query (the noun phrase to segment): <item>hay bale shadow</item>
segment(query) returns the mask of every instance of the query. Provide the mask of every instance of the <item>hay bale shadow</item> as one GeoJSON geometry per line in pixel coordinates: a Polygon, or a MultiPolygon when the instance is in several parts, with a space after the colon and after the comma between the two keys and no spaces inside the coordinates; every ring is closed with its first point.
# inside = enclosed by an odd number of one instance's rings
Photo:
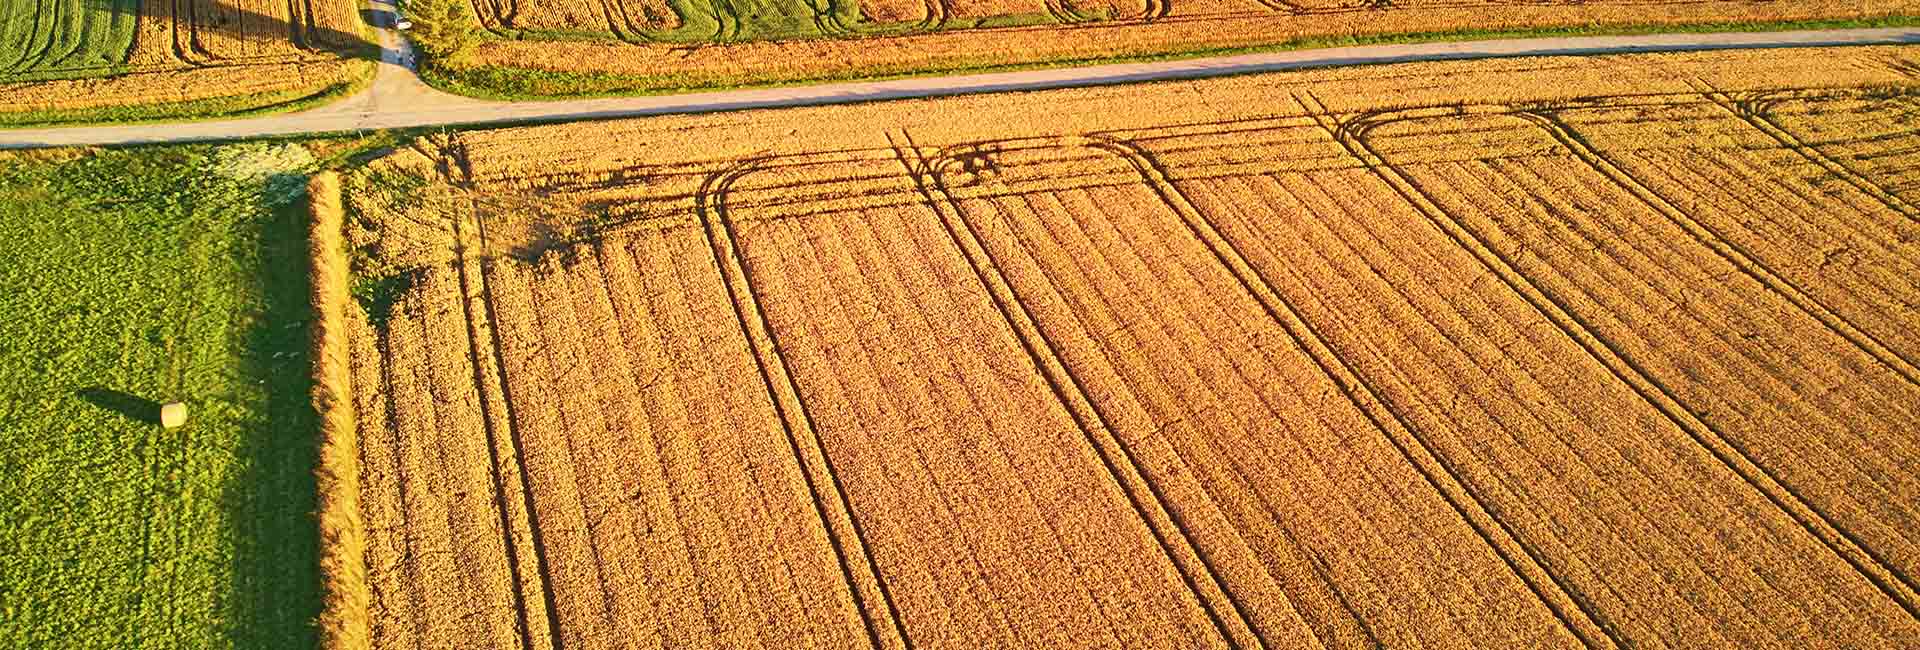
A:
{"type": "Polygon", "coordinates": [[[161,406],[159,402],[116,390],[96,386],[75,390],[75,396],[99,408],[116,413],[131,420],[148,425],[156,425],[160,423],[159,412],[161,406]]]}

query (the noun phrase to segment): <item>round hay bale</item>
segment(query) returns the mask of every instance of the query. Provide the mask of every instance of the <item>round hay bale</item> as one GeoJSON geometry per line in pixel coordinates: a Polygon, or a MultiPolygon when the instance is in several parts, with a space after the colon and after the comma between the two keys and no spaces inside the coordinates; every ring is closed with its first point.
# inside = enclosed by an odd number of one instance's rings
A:
{"type": "Polygon", "coordinates": [[[163,427],[169,429],[181,427],[186,423],[188,414],[187,406],[180,402],[169,402],[160,407],[160,421],[163,427]]]}

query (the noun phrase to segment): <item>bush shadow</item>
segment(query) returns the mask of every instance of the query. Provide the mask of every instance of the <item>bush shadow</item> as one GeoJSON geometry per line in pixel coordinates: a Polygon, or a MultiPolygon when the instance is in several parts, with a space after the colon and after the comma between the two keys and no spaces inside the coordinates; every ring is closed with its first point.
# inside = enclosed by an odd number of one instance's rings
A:
{"type": "Polygon", "coordinates": [[[394,28],[398,22],[398,15],[392,10],[360,9],[359,14],[365,24],[378,28],[394,28]]]}

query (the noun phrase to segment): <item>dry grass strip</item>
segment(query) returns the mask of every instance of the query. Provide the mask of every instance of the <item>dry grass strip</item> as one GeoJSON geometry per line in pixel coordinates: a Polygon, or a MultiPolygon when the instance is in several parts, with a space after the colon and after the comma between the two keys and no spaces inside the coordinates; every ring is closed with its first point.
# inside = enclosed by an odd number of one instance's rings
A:
{"type": "Polygon", "coordinates": [[[369,606],[371,600],[365,557],[366,540],[360,505],[358,439],[352,396],[351,368],[346,313],[349,297],[348,266],[342,232],[343,213],[340,198],[340,180],[335,172],[323,172],[310,179],[309,206],[313,219],[309,242],[311,266],[311,301],[316,318],[313,331],[314,382],[311,396],[321,424],[321,443],[317,479],[325,603],[318,623],[324,648],[331,650],[355,650],[371,648],[369,606]]]}

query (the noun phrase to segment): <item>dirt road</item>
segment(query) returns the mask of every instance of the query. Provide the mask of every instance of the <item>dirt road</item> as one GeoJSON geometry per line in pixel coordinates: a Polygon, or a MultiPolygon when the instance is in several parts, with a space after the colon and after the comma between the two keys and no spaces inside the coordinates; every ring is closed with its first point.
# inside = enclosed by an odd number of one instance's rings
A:
{"type": "Polygon", "coordinates": [[[70,127],[0,131],[0,148],[186,142],[390,128],[558,121],[815,105],[1213,77],[1306,68],[1439,60],[1697,50],[1903,44],[1920,44],[1920,27],[1785,32],[1682,34],[1549,38],[1343,47],[1131,64],[1118,64],[999,73],[928,77],[652,96],[550,101],[493,102],[455,96],[427,87],[410,68],[413,53],[391,30],[379,30],[384,53],[374,84],[366,91],[331,105],[307,111],[255,118],[184,123],[70,127]]]}

